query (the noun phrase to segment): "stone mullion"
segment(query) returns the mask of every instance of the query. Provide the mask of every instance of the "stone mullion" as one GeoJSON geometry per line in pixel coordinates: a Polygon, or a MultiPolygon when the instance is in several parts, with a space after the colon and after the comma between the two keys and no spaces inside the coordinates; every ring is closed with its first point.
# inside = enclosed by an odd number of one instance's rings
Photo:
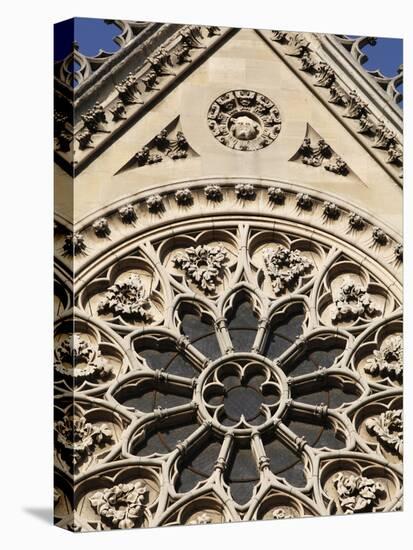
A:
{"type": "Polygon", "coordinates": [[[233,432],[227,432],[223,440],[219,454],[214,466],[214,473],[213,475],[215,480],[220,483],[227,467],[229,458],[232,450],[234,438],[233,432]]]}
{"type": "Polygon", "coordinates": [[[233,346],[227,326],[227,322],[225,317],[219,317],[215,322],[216,335],[222,354],[224,355],[235,352],[233,346]]]}
{"type": "Polygon", "coordinates": [[[270,460],[265,451],[261,436],[258,431],[253,431],[251,438],[251,448],[254,456],[257,463],[258,470],[262,473],[262,476],[267,477],[269,472],[270,464],[270,460]]]}
{"type": "Polygon", "coordinates": [[[252,348],[252,352],[259,353],[262,351],[262,348],[265,343],[267,337],[267,333],[269,326],[269,319],[266,317],[262,317],[258,322],[258,327],[257,332],[252,348]]]}

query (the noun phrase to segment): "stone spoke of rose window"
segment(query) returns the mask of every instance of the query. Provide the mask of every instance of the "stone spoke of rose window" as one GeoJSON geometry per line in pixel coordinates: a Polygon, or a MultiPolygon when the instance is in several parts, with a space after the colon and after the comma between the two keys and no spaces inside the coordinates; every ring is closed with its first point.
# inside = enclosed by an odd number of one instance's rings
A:
{"type": "Polygon", "coordinates": [[[205,314],[193,306],[186,304],[182,304],[178,311],[179,325],[179,329],[182,335],[186,337],[189,341],[205,358],[214,360],[221,356],[223,351],[216,334],[214,323],[210,315],[205,314]]]}
{"type": "Polygon", "coordinates": [[[324,334],[311,334],[304,338],[299,338],[295,341],[293,346],[287,349],[283,354],[278,357],[282,369],[288,376],[293,377],[308,375],[322,369],[329,369],[339,365],[346,347],[346,338],[331,334],[326,333],[324,334]]]}
{"type": "Polygon", "coordinates": [[[299,403],[308,405],[319,406],[325,406],[330,409],[338,409],[347,405],[355,401],[366,392],[366,387],[348,371],[336,369],[325,370],[321,369],[317,372],[289,379],[291,398],[299,403]]]}
{"type": "Polygon", "coordinates": [[[137,355],[138,361],[144,365],[155,371],[159,371],[178,376],[190,378],[195,378],[199,374],[205,359],[203,355],[196,353],[196,349],[189,349],[189,345],[184,336],[179,338],[163,333],[149,332],[143,336],[136,338],[133,342],[132,346],[137,355]]]}
{"type": "Polygon", "coordinates": [[[185,378],[180,376],[170,375],[156,370],[154,373],[133,373],[126,378],[120,385],[114,389],[113,398],[124,407],[139,414],[151,413],[155,414],[157,410],[159,415],[166,409],[170,409],[176,407],[187,406],[192,407],[193,388],[194,384],[192,379],[185,378]]]}

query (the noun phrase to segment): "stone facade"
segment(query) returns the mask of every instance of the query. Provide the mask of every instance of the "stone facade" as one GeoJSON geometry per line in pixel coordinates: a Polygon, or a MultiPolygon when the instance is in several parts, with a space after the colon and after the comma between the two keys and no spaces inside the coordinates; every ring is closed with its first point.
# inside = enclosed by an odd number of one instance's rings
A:
{"type": "Polygon", "coordinates": [[[77,50],[56,66],[55,163],[55,320],[55,518],[58,525],[76,532],[183,524],[189,525],[401,510],[403,434],[402,405],[402,117],[393,80],[382,84],[359,65],[362,40],[308,33],[116,21],[122,36],[121,49],[104,61],[85,57],[77,50]],[[71,89],[70,61],[78,63],[76,89],[71,89]],[[73,94],[77,105],[72,122],[73,94]]]}

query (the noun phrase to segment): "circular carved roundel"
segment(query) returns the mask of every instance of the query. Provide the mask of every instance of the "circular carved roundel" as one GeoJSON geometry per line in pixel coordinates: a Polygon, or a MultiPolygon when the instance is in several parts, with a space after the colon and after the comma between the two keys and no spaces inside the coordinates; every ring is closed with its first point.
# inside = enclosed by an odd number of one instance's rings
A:
{"type": "Polygon", "coordinates": [[[277,137],[281,128],[281,123],[279,111],[274,102],[262,94],[249,90],[235,90],[224,93],[213,102],[208,111],[208,124],[211,131],[218,141],[229,148],[242,151],[255,151],[270,145],[277,137]]]}

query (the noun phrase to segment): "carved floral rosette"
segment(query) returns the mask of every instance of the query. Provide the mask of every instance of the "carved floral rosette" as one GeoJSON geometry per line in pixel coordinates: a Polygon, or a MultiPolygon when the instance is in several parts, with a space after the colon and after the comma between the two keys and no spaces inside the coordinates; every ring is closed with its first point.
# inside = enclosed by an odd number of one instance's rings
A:
{"type": "Polygon", "coordinates": [[[175,191],[163,194],[166,211],[156,216],[136,203],[137,225],[122,226],[118,216],[105,213],[111,222],[113,242],[105,243],[86,228],[86,236],[111,252],[76,258],[75,305],[58,272],[56,288],[57,311],[55,360],[56,414],[56,522],[70,529],[80,531],[182,524],[194,525],[256,519],[276,519],[397,509],[401,501],[401,468],[403,436],[401,410],[402,365],[400,287],[394,275],[394,235],[384,248],[388,264],[379,261],[377,249],[366,244],[361,251],[356,242],[370,242],[374,223],[362,212],[365,225],[356,236],[348,225],[349,211],[340,203],[340,217],[324,222],[323,208],[326,198],[312,197],[312,210],[296,212],[297,189],[281,188],[285,195],[282,203],[270,201],[267,189],[256,185],[253,200],[238,200],[232,187],[222,186],[224,201],[209,201],[203,187],[190,186],[195,207],[201,200],[206,214],[195,221],[175,199],[175,191]],[[139,225],[142,216],[153,216],[145,231],[139,225]],[[71,483],[75,485],[74,507],[70,497],[71,483]],[[227,215],[228,201],[237,206],[227,215]],[[116,240],[119,226],[124,237],[116,240]]]}

